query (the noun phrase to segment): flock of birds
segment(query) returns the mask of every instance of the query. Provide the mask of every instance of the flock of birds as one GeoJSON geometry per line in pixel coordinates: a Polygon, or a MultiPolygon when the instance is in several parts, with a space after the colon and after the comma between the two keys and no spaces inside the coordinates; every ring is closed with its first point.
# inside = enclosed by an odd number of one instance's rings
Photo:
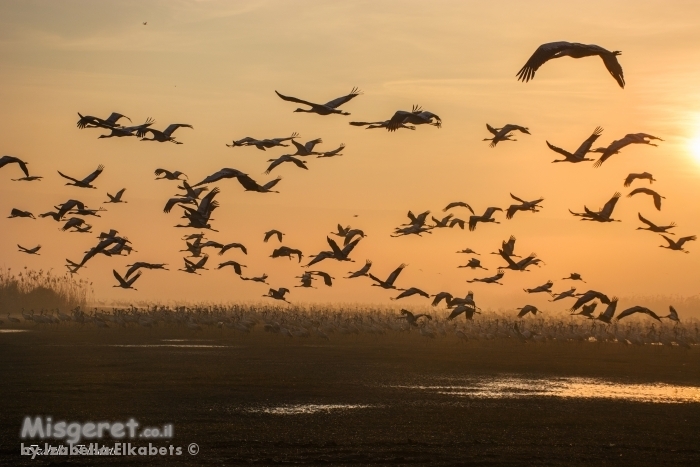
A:
{"type": "MultiPolygon", "coordinates": [[[[207,251],[217,250],[220,257],[232,250],[247,256],[247,247],[237,242],[220,242],[205,237],[210,232],[218,232],[212,225],[212,214],[219,206],[220,189],[210,185],[234,178],[247,192],[276,193],[281,176],[262,183],[236,168],[224,168],[191,185],[183,171],[155,170],[156,180],[174,181],[179,191],[165,201],[164,212],[168,213],[177,208],[185,221],[174,226],[198,231],[183,236],[185,257],[179,271],[200,275],[211,259],[207,251]]],[[[488,206],[479,214],[465,201],[451,202],[443,209],[444,217],[436,219],[429,210],[418,214],[408,211],[408,221],[395,228],[392,237],[429,234],[444,228],[477,229],[480,224],[500,223],[496,216],[503,212],[509,221],[519,212],[538,213],[542,208],[543,198],[529,200],[510,194],[515,203],[506,208],[488,206]]],[[[306,257],[297,287],[314,288],[317,282],[332,287],[336,279],[317,266],[324,261],[354,262],[351,256],[357,245],[368,236],[363,230],[338,224],[336,231],[326,237],[327,248],[309,256],[283,243],[284,232],[271,230],[261,235],[263,243],[277,242],[270,257],[294,259],[300,264],[306,257]]],[[[648,308],[635,305],[616,314],[618,299],[595,290],[578,293],[575,287],[559,292],[553,291],[554,283],[550,281],[524,290],[528,294],[544,293],[551,296],[551,301],[574,300],[570,313],[605,327],[633,314],[643,314],[658,322],[664,318],[677,323],[681,320],[673,307],[663,316],[648,308]],[[605,310],[594,316],[597,304],[605,305],[605,310]]],[[[445,291],[431,294],[415,286],[401,287],[397,285],[405,264],[398,266],[384,279],[374,273],[372,261],[366,260],[361,268],[349,272],[345,279],[365,278],[374,286],[398,293],[391,301],[416,296],[425,297],[434,308],[444,302],[448,311],[441,326],[463,314],[468,322],[482,312],[470,290],[465,296],[445,291]]],[[[625,84],[622,68],[617,59],[619,51],[609,51],[599,46],[565,42],[554,42],[540,46],[517,74],[519,80],[526,82],[534,78],[536,71],[549,60],[566,56],[576,58],[599,56],[610,74],[623,89],[625,84]]],[[[298,133],[285,137],[262,139],[244,137],[226,145],[231,148],[252,146],[260,150],[291,147],[295,151],[268,160],[266,175],[285,163],[308,171],[308,157],[330,158],[342,155],[345,145],[326,151],[315,150],[323,142],[320,137],[301,144],[298,133]]],[[[134,137],[142,141],[182,143],[174,138],[175,130],[194,127],[189,124],[173,123],[161,131],[151,127],[155,122],[151,117],[138,125],[121,125],[129,117],[115,112],[105,118],[79,114],[78,129],[104,129],[99,138],[134,137]]],[[[546,141],[549,149],[563,157],[551,162],[594,162],[596,168],[631,144],[655,145],[661,138],[645,133],[628,134],[604,147],[592,148],[604,130],[598,126],[572,153],[546,141]],[[600,153],[597,160],[586,156],[600,153]]],[[[79,200],[72,198],[37,216],[61,223],[64,231],[90,233],[92,228],[87,219],[101,214],[105,208],[91,208],[79,200]]],[[[438,115],[414,105],[410,110],[399,110],[387,118],[374,121],[350,121],[350,125],[372,129],[383,128],[390,132],[402,129],[414,130],[422,124],[441,128],[443,122],[438,115]]],[[[466,282],[501,285],[507,271],[522,272],[545,263],[534,254],[523,257],[515,254],[515,238],[511,236],[494,251],[504,262],[492,275],[474,278],[466,282]]],[[[128,238],[115,230],[99,233],[98,242],[77,261],[67,259],[66,267],[71,274],[77,274],[94,257],[128,255],[135,251],[128,238]]],[[[350,93],[321,104],[275,92],[280,99],[302,105],[293,112],[349,116],[341,107],[363,93],[354,87],[350,93]]],[[[404,321],[402,328],[418,327],[424,335],[441,332],[430,323],[433,317],[426,313],[416,315],[403,309],[400,315],[391,320],[378,317],[367,318],[377,330],[392,328],[397,319],[404,321]]],[[[683,247],[697,236],[672,237],[675,223],[660,225],[639,213],[640,229],[658,233],[667,242],[660,247],[688,253],[683,247]]],[[[599,210],[584,206],[582,212],[569,211],[581,220],[601,223],[620,222],[612,216],[622,194],[616,192],[599,210]]],[[[136,261],[123,274],[114,269],[115,287],[133,289],[143,270],[167,270],[167,264],[136,261]]],[[[557,325],[546,332],[526,329],[521,325],[502,327],[504,322],[488,320],[488,334],[527,338],[564,330],[564,325],[557,325]]],[[[279,323],[289,319],[266,320],[265,329],[275,332],[285,329],[289,333],[315,330],[323,334],[344,328],[338,318],[328,319],[334,325],[318,323],[285,327],[279,323]]],[[[201,311],[183,314],[182,321],[196,328],[204,324],[239,325],[250,329],[258,320],[241,325],[242,319],[234,320],[201,311]]],[[[512,124],[496,127],[486,124],[491,148],[513,139],[516,133],[531,135],[528,127],[512,124]]],[[[111,320],[150,323],[166,316],[162,311],[140,311],[134,310],[114,311],[111,320]]],[[[71,188],[93,189],[105,167],[101,165],[84,177],[58,173],[71,188]]],[[[268,285],[268,274],[244,275],[245,265],[236,259],[219,262],[217,269],[231,268],[242,280],[268,285]]],[[[13,156],[2,156],[0,168],[15,163],[25,176],[12,180],[32,182],[43,178],[29,173],[27,162],[13,156]]],[[[661,210],[663,196],[649,187],[637,187],[626,196],[649,195],[657,212],[661,210]]],[[[461,268],[486,270],[475,251],[467,248],[456,253],[472,255],[461,268]]],[[[270,288],[264,297],[287,303],[290,289],[285,287],[270,288]]],[[[657,181],[650,173],[629,173],[623,182],[626,188],[639,181],[657,181]]],[[[107,193],[105,204],[126,204],[125,187],[113,194],[107,193]]],[[[517,318],[542,313],[536,306],[526,304],[518,309],[517,318]]],[[[9,218],[36,218],[31,212],[13,208],[9,218]]],[[[28,247],[18,245],[19,252],[37,256],[42,246],[28,247]]],[[[28,320],[58,319],[42,313],[24,316],[28,320]]],[[[86,320],[86,315],[77,309],[69,320],[86,320]]],[[[573,273],[564,280],[584,282],[580,274],[573,273]]],[[[593,324],[587,337],[605,337],[596,333],[593,324]]],[[[106,323],[106,319],[93,313],[92,320],[106,323]]],[[[581,327],[573,324],[568,335],[581,327]]],[[[629,328],[624,340],[631,341],[629,328]]],[[[693,341],[686,335],[682,342],[693,341]]]]}

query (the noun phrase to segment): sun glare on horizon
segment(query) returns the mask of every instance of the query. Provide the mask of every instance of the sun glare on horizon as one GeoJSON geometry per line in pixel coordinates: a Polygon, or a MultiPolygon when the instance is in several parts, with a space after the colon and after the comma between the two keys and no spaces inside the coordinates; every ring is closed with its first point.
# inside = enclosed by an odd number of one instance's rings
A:
{"type": "Polygon", "coordinates": [[[696,162],[700,164],[700,134],[697,134],[696,136],[692,138],[689,142],[689,147],[691,154],[694,158],[696,162]]]}

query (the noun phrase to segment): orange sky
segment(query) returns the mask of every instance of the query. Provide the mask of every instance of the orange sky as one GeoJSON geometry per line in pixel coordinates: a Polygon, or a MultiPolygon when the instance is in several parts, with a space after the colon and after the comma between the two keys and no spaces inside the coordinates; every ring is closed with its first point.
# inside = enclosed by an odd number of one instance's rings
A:
{"type": "MultiPolygon", "coordinates": [[[[559,279],[575,271],[581,273],[591,287],[612,295],[698,295],[700,244],[689,242],[688,255],[659,248],[663,241],[657,234],[638,231],[637,211],[659,223],[677,222],[677,235],[700,234],[697,194],[700,174],[700,91],[700,32],[697,27],[700,5],[695,2],[488,2],[422,2],[405,0],[380,2],[189,1],[87,2],[2,2],[0,6],[0,152],[29,160],[31,173],[46,177],[40,183],[11,182],[20,175],[15,165],[0,169],[0,253],[4,267],[52,268],[62,272],[65,257],[78,261],[100,231],[115,228],[131,240],[138,251],[129,257],[93,259],[79,276],[92,279],[99,300],[258,300],[266,286],[240,281],[231,270],[206,270],[201,277],[174,271],[145,271],[133,291],[113,288],[112,268],[123,272],[132,261],[167,262],[172,270],[183,267],[178,212],[162,213],[163,204],[177,191],[174,182],[153,181],[155,168],[184,171],[195,182],[223,167],[236,167],[262,182],[281,174],[280,194],[248,193],[234,179],[217,183],[222,192],[210,240],[245,243],[248,257],[233,249],[223,257],[247,264],[246,275],[269,274],[271,286],[291,288],[290,301],[389,303],[392,293],[370,286],[369,279],[338,280],[332,289],[293,289],[302,270],[296,263],[267,257],[276,245],[262,243],[263,232],[275,227],[287,233],[284,244],[312,255],[327,248],[325,237],[339,222],[361,228],[370,235],[353,251],[354,264],[325,261],[318,267],[339,279],[372,258],[374,274],[384,277],[402,262],[409,263],[396,285],[464,295],[471,288],[482,308],[533,304],[560,310],[543,296],[528,296],[519,291],[554,279],[557,292],[570,287],[559,279]],[[475,232],[442,229],[423,237],[389,238],[392,228],[406,221],[405,212],[431,209],[437,216],[448,202],[463,200],[480,212],[489,206],[508,207],[510,192],[527,199],[545,197],[542,213],[520,213],[499,225],[480,225],[475,232]],[[597,58],[556,60],[543,66],[530,84],[519,83],[514,76],[539,44],[559,40],[597,44],[618,51],[628,85],[622,91],[597,58]],[[342,158],[308,160],[309,172],[286,165],[265,176],[266,159],[287,153],[282,149],[226,148],[232,139],[282,137],[296,131],[304,142],[321,136],[325,151],[346,143],[342,158]],[[104,131],[76,129],[77,112],[104,117],[117,110],[139,123],[153,116],[157,130],[176,122],[195,126],[175,132],[182,145],[140,142],[135,138],[96,139],[104,131]],[[94,208],[124,186],[129,204],[113,205],[93,223],[95,235],[60,232],[53,220],[5,219],[13,207],[40,213],[70,198],[77,198],[94,208]],[[658,147],[630,146],[596,170],[589,164],[550,164],[558,156],[546,148],[545,140],[572,151],[599,125],[606,129],[599,141],[604,146],[628,133],[646,132],[665,139],[658,147]],[[517,253],[536,252],[547,264],[528,273],[506,272],[504,286],[465,283],[466,279],[492,274],[503,260],[489,254],[511,235],[517,236],[517,253]],[[348,126],[350,120],[382,120],[416,103],[441,116],[444,128],[425,127],[393,134],[348,126]],[[342,107],[351,117],[292,113],[297,105],[279,100],[273,90],[321,103],[347,93],[355,85],[365,93],[342,107]],[[651,187],[666,196],[660,213],[644,195],[628,199],[622,182],[628,173],[650,171],[658,181],[651,187]],[[605,224],[579,222],[566,209],[599,208],[617,191],[624,193],[613,216],[624,222],[605,224]],[[529,127],[532,134],[490,149],[485,124],[515,123],[529,127]],[[82,178],[101,164],[106,166],[93,191],[66,186],[55,170],[82,178]],[[469,257],[453,253],[468,246],[478,251],[489,272],[458,269],[469,257]],[[42,243],[41,257],[17,253],[16,243],[29,247],[42,243]]],[[[222,259],[211,250],[210,269],[222,259]]],[[[409,298],[405,304],[424,304],[425,299],[409,298]]]]}

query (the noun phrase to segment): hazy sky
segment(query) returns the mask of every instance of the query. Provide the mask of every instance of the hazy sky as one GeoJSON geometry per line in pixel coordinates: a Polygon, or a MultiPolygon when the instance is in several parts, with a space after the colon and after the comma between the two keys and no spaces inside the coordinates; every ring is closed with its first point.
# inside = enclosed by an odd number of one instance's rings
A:
{"type": "MultiPolygon", "coordinates": [[[[392,293],[371,286],[369,279],[340,280],[372,258],[374,274],[384,277],[401,263],[409,263],[396,285],[464,295],[471,288],[482,308],[531,304],[554,309],[566,308],[520,291],[554,279],[557,292],[571,285],[558,279],[579,271],[592,287],[614,296],[699,294],[700,242],[687,243],[688,254],[657,248],[666,242],[655,233],[638,231],[637,212],[662,225],[675,221],[678,236],[700,234],[698,186],[700,182],[700,38],[698,1],[610,2],[318,1],[106,1],[3,1],[0,6],[0,152],[29,160],[31,173],[46,177],[40,182],[11,182],[21,174],[15,165],[0,169],[0,253],[4,267],[52,268],[62,273],[65,257],[78,262],[100,231],[116,228],[139,250],[130,256],[92,259],[79,276],[92,279],[98,300],[258,300],[268,287],[239,280],[230,269],[214,270],[220,260],[236,259],[246,265],[245,275],[269,274],[271,286],[291,288],[290,301],[387,302],[392,293]],[[214,214],[212,241],[245,243],[249,255],[232,250],[220,257],[210,250],[209,269],[199,277],[175,271],[183,266],[179,209],[164,215],[163,204],[178,191],[175,182],[154,181],[154,169],[182,170],[195,182],[223,167],[235,167],[263,182],[281,174],[280,194],[246,193],[235,180],[219,181],[221,206],[214,214]],[[518,213],[512,221],[497,213],[501,225],[479,225],[475,232],[443,228],[423,237],[389,238],[393,228],[406,221],[406,211],[430,210],[437,216],[449,201],[467,201],[477,211],[511,204],[509,193],[528,199],[545,197],[541,213],[518,213]],[[276,243],[262,243],[263,232],[275,228],[287,233],[283,243],[311,255],[328,248],[324,237],[339,223],[363,229],[368,235],[351,254],[357,263],[323,262],[318,266],[338,279],[332,289],[292,289],[303,270],[295,261],[268,258],[276,243]],[[541,68],[531,83],[517,82],[515,75],[539,44],[558,40],[591,43],[619,51],[627,85],[622,91],[597,58],[554,60],[541,68]],[[302,142],[321,137],[323,151],[345,143],[344,157],[308,160],[308,172],[287,164],[264,176],[267,159],[286,153],[282,147],[262,152],[252,147],[226,148],[232,139],[286,137],[296,130],[302,142]],[[77,112],[105,118],[115,110],[140,123],[153,116],[158,130],[173,122],[194,125],[174,133],[183,144],[142,142],[135,138],[97,139],[102,129],[76,129],[77,112]],[[658,147],[632,145],[597,169],[590,164],[550,164],[558,156],[546,147],[545,140],[572,151],[598,126],[606,129],[598,142],[604,146],[628,133],[646,132],[665,139],[658,147]],[[95,208],[124,186],[127,204],[109,205],[101,219],[90,218],[95,234],[61,233],[53,220],[5,219],[13,206],[39,214],[72,197],[95,208]],[[503,286],[464,282],[493,273],[504,261],[489,254],[511,235],[517,236],[516,253],[536,252],[547,264],[528,273],[506,272],[503,286]],[[443,118],[443,126],[391,133],[349,126],[351,120],[382,120],[417,103],[443,118]],[[351,117],[293,113],[297,105],[279,100],[273,90],[321,103],[345,94],[355,85],[365,93],[343,106],[351,117]],[[111,272],[135,261],[167,262],[172,271],[145,271],[133,291],[117,289],[111,272]],[[627,197],[623,181],[629,172],[651,172],[657,180],[651,187],[666,197],[659,213],[648,196],[627,197]],[[581,222],[567,211],[601,207],[617,190],[624,194],[613,215],[623,222],[606,224],[581,222]],[[532,133],[489,149],[485,125],[515,123],[528,127],[532,133]],[[81,178],[101,164],[107,167],[92,190],[66,187],[56,170],[81,178]],[[470,256],[454,254],[465,246],[475,249],[489,271],[458,269],[470,256]],[[37,258],[17,252],[16,244],[44,246],[37,258]]],[[[426,300],[412,297],[405,304],[423,304],[426,300]]]]}

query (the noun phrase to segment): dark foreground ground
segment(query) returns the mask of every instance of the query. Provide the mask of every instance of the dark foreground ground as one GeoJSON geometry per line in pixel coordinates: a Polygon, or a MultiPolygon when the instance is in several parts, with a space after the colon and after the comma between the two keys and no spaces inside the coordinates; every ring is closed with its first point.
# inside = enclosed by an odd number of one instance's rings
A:
{"type": "MultiPolygon", "coordinates": [[[[547,378],[570,376],[605,379],[625,383],[663,383],[700,387],[700,348],[624,347],[616,344],[528,343],[501,341],[458,343],[454,337],[428,341],[415,334],[398,336],[333,336],[329,342],[313,339],[290,339],[257,331],[248,336],[208,331],[195,334],[181,330],[91,330],[48,330],[17,334],[0,334],[0,465],[324,465],[462,465],[700,465],[700,403],[668,404],[585,398],[530,397],[516,398],[475,398],[405,387],[501,375],[514,374],[547,378]],[[182,456],[78,457],[29,458],[20,456],[20,426],[25,415],[51,415],[55,421],[124,421],[133,416],[143,426],[174,425],[173,445],[183,447],[182,456]],[[116,347],[111,345],[176,344],[224,345],[229,347],[116,347]],[[276,413],[291,408],[293,412],[309,412],[307,404],[326,406],[313,413],[276,413]],[[195,457],[186,451],[189,443],[197,443],[200,451],[195,457]],[[177,339],[204,339],[179,343],[162,339],[177,339]]],[[[154,441],[156,446],[168,446],[166,441],[154,441]]],[[[133,444],[148,445],[138,438],[133,444]]]]}

